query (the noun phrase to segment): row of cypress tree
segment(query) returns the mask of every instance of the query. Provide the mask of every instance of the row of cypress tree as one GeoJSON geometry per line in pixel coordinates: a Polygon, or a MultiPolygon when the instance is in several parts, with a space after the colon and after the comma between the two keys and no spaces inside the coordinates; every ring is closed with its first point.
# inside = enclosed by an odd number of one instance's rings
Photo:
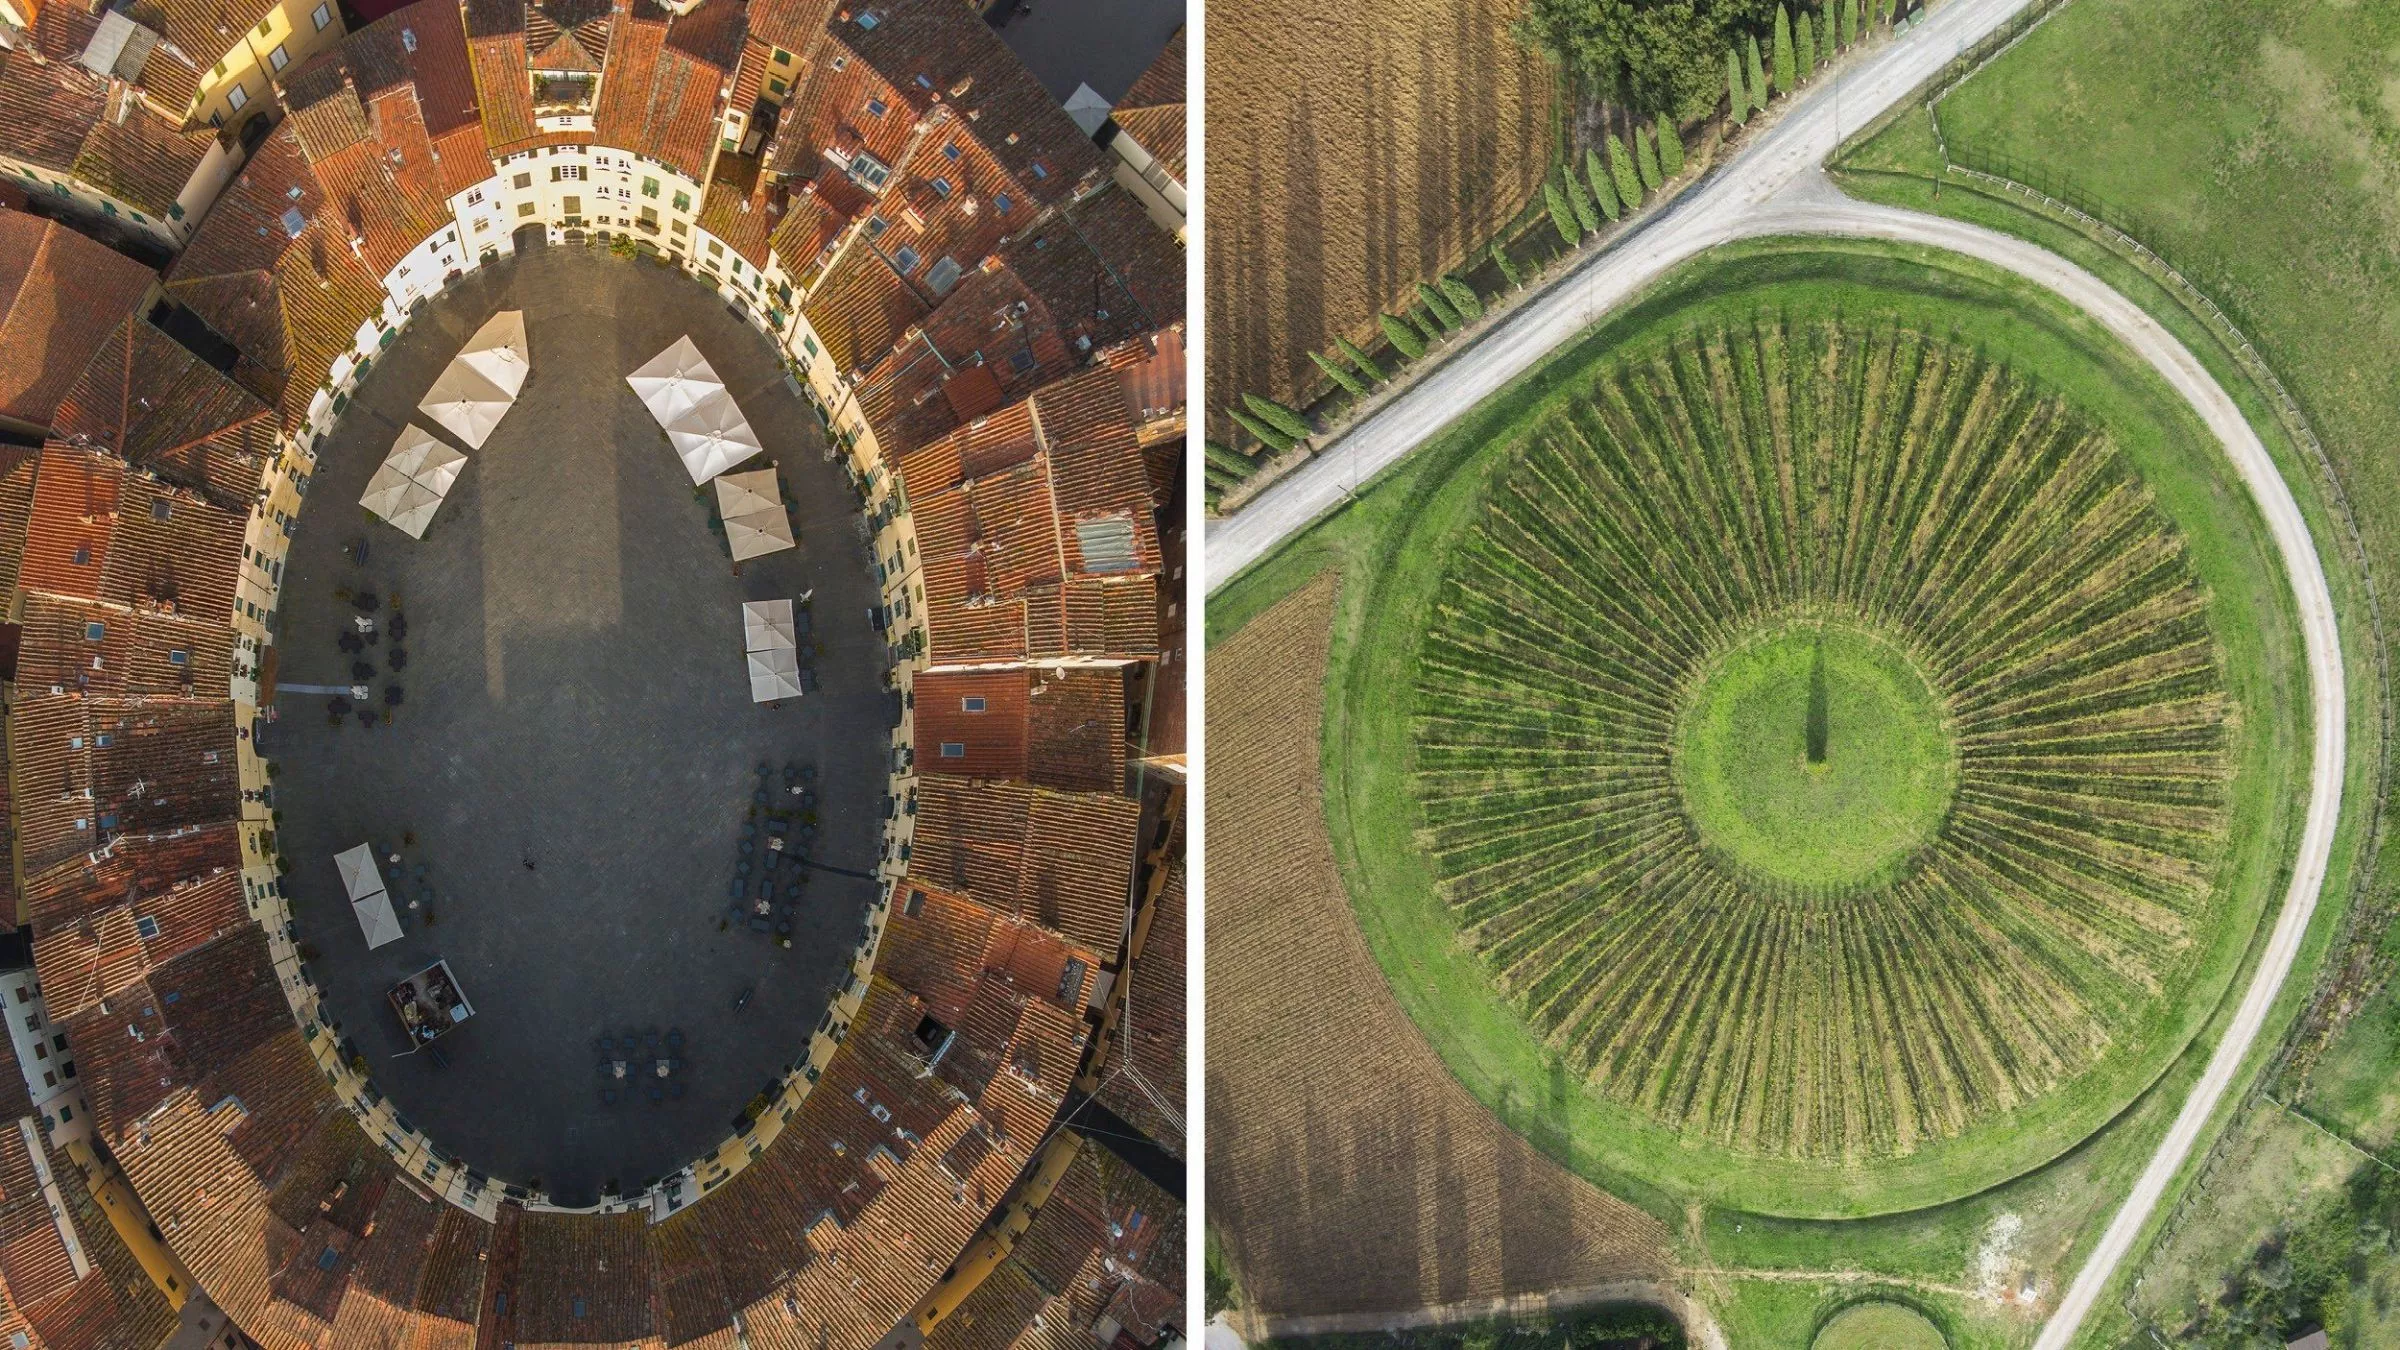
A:
{"type": "Polygon", "coordinates": [[[1764,109],[1773,94],[1789,92],[1813,77],[1821,59],[1851,45],[1896,14],[1906,0],[1829,0],[1821,24],[1805,9],[1795,19],[1787,7],[1777,7],[1771,41],[1771,80],[1755,35],[1746,36],[1738,48],[1728,48],[1725,57],[1727,96],[1733,122],[1744,125],[1753,111],[1764,109]]]}

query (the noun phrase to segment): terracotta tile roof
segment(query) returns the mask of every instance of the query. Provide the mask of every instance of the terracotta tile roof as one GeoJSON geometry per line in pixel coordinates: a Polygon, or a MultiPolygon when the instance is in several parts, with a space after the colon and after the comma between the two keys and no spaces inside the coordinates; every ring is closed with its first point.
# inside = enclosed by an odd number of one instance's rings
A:
{"type": "Polygon", "coordinates": [[[526,8],[522,0],[468,0],[465,9],[465,26],[482,133],[489,156],[495,157],[516,151],[539,134],[534,119],[526,44],[526,8]]]}
{"type": "MultiPolygon", "coordinates": [[[[1131,892],[1140,808],[1133,799],[1102,793],[1060,793],[1007,783],[973,782],[928,774],[919,783],[916,831],[910,854],[910,881],[952,892],[996,913],[1012,915],[1061,935],[1078,950],[1105,962],[1118,959],[1131,892]]],[[[1020,979],[1037,980],[1036,967],[1019,967],[1020,979]]],[[[919,677],[920,709],[926,678],[919,677]]]]}
{"type": "Polygon", "coordinates": [[[1056,1119],[1090,1041],[1079,1013],[1062,1009],[1040,993],[1021,987],[1005,973],[987,969],[979,974],[956,1026],[957,1037],[937,1068],[939,1075],[973,1100],[996,1134],[1028,1156],[1056,1119]]]}
{"type": "Polygon", "coordinates": [[[1183,862],[1177,859],[1156,904],[1142,953],[1125,976],[1127,999],[1118,1034],[1108,1047],[1098,1099],[1168,1150],[1182,1157],[1188,1144],[1184,1132],[1187,1021],[1186,1016],[1186,919],[1183,862]]]}
{"type": "Polygon", "coordinates": [[[13,821],[24,875],[28,878],[99,847],[98,811],[93,796],[89,713],[83,700],[74,694],[25,696],[22,690],[11,709],[8,732],[12,786],[13,821]]]}
{"type": "Polygon", "coordinates": [[[1022,778],[1040,785],[1078,791],[1105,791],[1120,788],[1123,780],[1125,703],[1123,674],[1113,669],[1069,668],[1061,671],[927,672],[915,684],[918,767],[923,774],[979,778],[1022,778]],[[964,698],[983,697],[986,712],[966,712],[964,698]],[[959,754],[941,754],[945,745],[961,747],[959,754]]]}
{"type": "Polygon", "coordinates": [[[276,0],[150,0],[135,17],[161,32],[166,42],[199,63],[213,63],[233,47],[239,36],[274,10],[276,0]]]}
{"type": "Polygon", "coordinates": [[[142,897],[85,914],[74,923],[46,931],[35,945],[36,964],[53,1018],[67,1020],[145,980],[159,966],[206,942],[213,941],[247,920],[239,873],[224,873],[181,890],[142,897]]]}
{"type": "Polygon", "coordinates": [[[179,833],[120,839],[98,858],[74,858],[69,864],[38,873],[27,872],[25,890],[26,909],[37,928],[59,927],[114,906],[202,884],[220,874],[241,870],[242,841],[232,820],[179,833]]]}
{"type": "Polygon", "coordinates": [[[1104,1274],[1103,1257],[1118,1268],[1110,1283],[1128,1276],[1180,1287],[1183,1258],[1183,1206],[1098,1143],[1087,1140],[1017,1243],[1010,1257],[1044,1286],[1063,1295],[1085,1315],[1084,1328],[1114,1295],[1114,1288],[1092,1288],[1093,1277],[1104,1274]]]}
{"type": "Polygon", "coordinates": [[[53,1150],[48,1162],[67,1214],[94,1269],[91,1274],[49,1299],[31,1302],[20,1295],[12,1299],[45,1350],[158,1350],[179,1325],[177,1313],[132,1255],[88,1187],[81,1169],[62,1153],[53,1150]]]}
{"type": "Polygon", "coordinates": [[[34,485],[28,540],[19,580],[25,588],[93,599],[99,598],[109,545],[114,535],[125,472],[122,463],[104,455],[77,450],[53,443],[43,450],[34,485]]]}
{"type": "Polygon", "coordinates": [[[822,39],[828,21],[840,0],[752,0],[749,15],[750,32],[755,38],[807,60],[822,39]]]}
{"type": "Polygon", "coordinates": [[[246,516],[208,503],[199,497],[143,475],[127,473],[117,491],[117,511],[101,577],[99,598],[134,609],[149,609],[206,620],[229,621],[237,588],[246,516]]]}
{"type": "MultiPolygon", "coordinates": [[[[190,1268],[214,1300],[249,1335],[278,1350],[297,1338],[276,1335],[264,1322],[270,1297],[269,1238],[288,1250],[297,1237],[266,1211],[266,1192],[234,1146],[233,1136],[247,1127],[248,1103],[224,1097],[204,1102],[200,1092],[188,1086],[155,1095],[155,1113],[113,1150],[170,1247],[190,1268]]],[[[74,1036],[80,1059],[94,1058],[87,1042],[101,1037],[98,1022],[74,1036]]]]}
{"type": "Polygon", "coordinates": [[[1103,170],[1100,152],[1016,56],[972,8],[937,0],[895,0],[873,7],[878,20],[872,29],[858,24],[864,7],[832,25],[832,37],[877,69],[920,112],[942,102],[958,110],[964,121],[952,124],[986,145],[1009,180],[1021,189],[1020,201],[1051,206],[1066,200],[1103,170]]]}
{"type": "Polygon", "coordinates": [[[821,26],[812,38],[820,48],[787,103],[779,123],[772,172],[800,180],[839,179],[870,199],[876,194],[852,181],[847,171],[853,156],[864,153],[889,169],[898,167],[915,136],[916,106],[883,69],[861,59],[836,36],[827,39],[821,26]]]}
{"type": "Polygon", "coordinates": [[[59,404],[53,420],[56,434],[82,445],[114,451],[139,464],[169,459],[210,439],[271,417],[271,410],[254,393],[144,318],[129,315],[110,336],[59,404]]]}
{"type": "Polygon", "coordinates": [[[283,224],[286,211],[296,210],[302,222],[315,217],[325,204],[324,192],[308,168],[307,155],[299,136],[299,122],[289,117],[264,139],[232,181],[222,191],[167,274],[170,283],[228,274],[269,270],[291,244],[293,235],[283,224]]]}
{"type": "Polygon", "coordinates": [[[24,556],[32,511],[32,498],[39,457],[38,451],[23,447],[0,447],[0,595],[15,592],[24,556]]]}
{"type": "Polygon", "coordinates": [[[867,248],[847,249],[802,307],[834,367],[845,374],[862,371],[882,359],[905,331],[930,311],[928,306],[879,253],[867,248]]]}
{"type": "Polygon", "coordinates": [[[762,272],[769,264],[769,238],[782,218],[789,192],[759,174],[747,190],[737,182],[718,179],[707,186],[697,224],[762,272]]]}
{"type": "Polygon", "coordinates": [[[33,50],[0,51],[0,124],[11,128],[11,154],[53,172],[72,175],[148,214],[166,218],[210,149],[213,137],[207,132],[186,133],[151,109],[132,86],[111,86],[72,61],[36,60],[33,50]]]}
{"type": "Polygon", "coordinates": [[[656,159],[696,181],[705,178],[718,133],[720,91],[738,60],[743,27],[742,0],[706,0],[688,15],[671,19],[645,3],[636,4],[620,22],[594,113],[594,139],[656,159]]]}
{"type": "Polygon", "coordinates": [[[1000,251],[1004,263],[1018,272],[1027,289],[1042,299],[1068,345],[1080,353],[1106,348],[1183,319],[1184,254],[1172,237],[1160,231],[1130,194],[1112,184],[1012,238],[1000,251]]]}
{"type": "Polygon", "coordinates": [[[1111,116],[1121,129],[1166,166],[1179,182],[1186,176],[1186,115],[1187,83],[1184,30],[1179,28],[1166,47],[1114,106],[1111,116]]]}
{"type": "Polygon", "coordinates": [[[136,312],[158,278],[151,271],[62,225],[18,212],[0,210],[0,416],[48,428],[55,410],[122,320],[136,312]]]}
{"type": "Polygon", "coordinates": [[[645,1217],[639,1213],[610,1216],[578,1216],[526,1213],[517,1221],[517,1262],[511,1283],[514,1339],[518,1347],[562,1346],[595,1343],[656,1342],[658,1334],[653,1297],[654,1272],[644,1235],[645,1217]]]}
{"type": "Polygon", "coordinates": [[[617,6],[610,0],[549,0],[527,6],[524,16],[529,48],[545,55],[563,36],[572,38],[580,60],[593,71],[601,70],[611,50],[611,38],[617,19],[617,6]]]}

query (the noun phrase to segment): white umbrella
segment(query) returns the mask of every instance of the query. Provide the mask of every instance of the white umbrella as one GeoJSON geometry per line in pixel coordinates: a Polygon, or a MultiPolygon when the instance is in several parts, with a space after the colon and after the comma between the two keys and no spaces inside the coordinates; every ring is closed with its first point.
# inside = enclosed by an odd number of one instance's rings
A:
{"type": "Polygon", "coordinates": [[[369,511],[387,520],[400,509],[401,500],[408,489],[419,486],[387,462],[374,472],[360,499],[360,504],[369,511]]]}
{"type": "Polygon", "coordinates": [[[723,384],[687,334],[625,378],[636,394],[663,426],[698,404],[707,394],[723,391],[723,384]]]}
{"type": "Polygon", "coordinates": [[[384,466],[412,479],[423,481],[423,469],[432,450],[446,450],[438,440],[413,423],[407,423],[402,429],[386,459],[384,466]]]}
{"type": "Polygon", "coordinates": [[[363,843],[336,855],[335,860],[347,893],[354,902],[366,896],[382,892],[384,885],[371,844],[363,843]]]}
{"type": "Polygon", "coordinates": [[[424,451],[418,468],[409,472],[409,476],[439,496],[444,497],[456,481],[467,462],[466,456],[428,437],[428,446],[424,451]]]}
{"type": "Polygon", "coordinates": [[[743,603],[746,651],[796,650],[796,635],[793,601],[785,599],[743,603]]]}
{"type": "Polygon", "coordinates": [[[487,376],[462,361],[454,360],[437,379],[418,409],[474,448],[480,448],[513,404],[513,394],[493,383],[487,376]]]}
{"type": "Polygon", "coordinates": [[[480,328],[455,360],[474,370],[512,399],[520,392],[530,372],[530,354],[522,311],[511,310],[498,312],[480,328]]]}
{"type": "Polygon", "coordinates": [[[397,940],[403,935],[388,895],[381,891],[353,902],[354,916],[358,922],[370,950],[397,940]]]}
{"type": "Polygon", "coordinates": [[[789,649],[749,652],[747,659],[754,702],[767,702],[802,696],[795,653],[789,649]]]}
{"type": "Polygon", "coordinates": [[[385,518],[388,523],[417,539],[422,538],[442,500],[440,496],[421,484],[412,481],[408,485],[396,510],[385,518]]]}
{"type": "Polygon", "coordinates": [[[738,560],[796,546],[788,518],[779,497],[779,486],[775,471],[771,468],[740,474],[725,474],[715,479],[715,487],[732,557],[738,560]]]}
{"type": "Polygon", "coordinates": [[[762,445],[730,395],[721,388],[688,411],[665,423],[667,434],[695,484],[706,482],[764,450],[762,445]]]}

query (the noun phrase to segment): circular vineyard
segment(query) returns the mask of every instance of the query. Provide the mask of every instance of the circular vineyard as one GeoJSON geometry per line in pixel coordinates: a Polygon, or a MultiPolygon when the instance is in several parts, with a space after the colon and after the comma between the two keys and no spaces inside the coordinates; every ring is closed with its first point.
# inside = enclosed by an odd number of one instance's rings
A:
{"type": "Polygon", "coordinates": [[[2207,908],[2226,821],[2226,707],[2216,643],[2178,533],[2101,428],[2032,381],[1958,343],[1894,326],[1766,322],[1696,331],[1643,359],[1619,362],[1527,438],[1447,557],[1416,667],[1414,786],[1428,859],[1464,934],[1539,1036],[1596,1089],[1683,1132],[1770,1156],[1859,1158],[1901,1154],[2043,1095],[2092,1064],[2173,977],[2207,908]]]}
{"type": "Polygon", "coordinates": [[[1327,821],[1363,930],[1398,999],[1463,1085],[1543,1150],[1601,1185],[1794,1217],[1851,1217],[1919,1208],[1976,1192],[2059,1157],[2120,1117],[2208,1025],[2278,894],[2304,819],[2310,744],[2298,615],[2262,519],[2231,460],[2158,373],[2063,302],[1960,258],[1861,242],[1777,240],[1732,247],[1688,266],[1445,431],[1351,527],[1365,583],[1337,641],[1325,764],[1327,821]]]}

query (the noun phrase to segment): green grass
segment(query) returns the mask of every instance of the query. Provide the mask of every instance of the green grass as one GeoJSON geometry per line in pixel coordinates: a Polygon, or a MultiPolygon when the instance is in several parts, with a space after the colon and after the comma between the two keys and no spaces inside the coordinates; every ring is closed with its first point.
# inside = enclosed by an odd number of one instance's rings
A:
{"type": "MultiPolygon", "coordinates": [[[[1558,1094],[1536,1083],[1461,1074],[1538,1146],[1683,1230],[1683,1258],[1696,1266],[1765,1272],[1846,1270],[1888,1280],[1912,1302],[1932,1308],[1957,1349],[2029,1345],[2039,1319],[2014,1309],[1928,1291],[1922,1282],[1958,1283],[1995,1220],[2022,1221],[2022,1264],[2055,1288],[2071,1277],[2118,1196],[2142,1167],[2197,1075],[2233,1001],[2220,997],[2214,1016],[2186,1053],[2124,1114],[2051,1161],[1962,1198],[1871,1218],[1836,1221],[1778,1219],[1744,1211],[1739,1191],[1720,1206],[1678,1187],[1672,1174],[1579,1151],[1558,1094]]],[[[1416,563],[1395,545],[1395,523],[1414,516],[1503,428],[1556,392],[1562,371],[1587,352],[1570,346],[1360,491],[1358,497],[1210,596],[1205,617],[1214,643],[1329,566],[1356,580],[1416,563]]],[[[2135,269],[2080,235],[2000,201],[1951,191],[1933,206],[2038,241],[2103,277],[2176,333],[2243,407],[2292,485],[2316,538],[2334,537],[2315,478],[2229,356],[2209,344],[2205,328],[2135,269]]],[[[1724,249],[1662,284],[1593,336],[1600,343],[1661,313],[1750,283],[1762,268],[1787,268],[1790,254],[1830,255],[1848,270],[1959,273],[1988,286],[2012,283],[1973,264],[1919,250],[1856,241],[1753,242],[1724,249]]],[[[2372,663],[2354,644],[2348,651],[2354,732],[2345,813],[2318,921],[2245,1073],[2253,1072],[2294,1016],[2348,900],[2362,803],[2371,800],[2371,734],[2377,715],[2372,663]]],[[[1696,1288],[1736,1345],[1802,1345],[1827,1314],[1865,1291],[1854,1276],[1812,1283],[1790,1277],[1734,1276],[1700,1278],[1696,1288]]],[[[1421,1020],[1437,1007],[1456,966],[1400,953],[1389,916],[1362,910],[1362,925],[1394,974],[1394,990],[1421,1020]]],[[[1342,590],[1331,682],[1338,686],[1394,677],[1363,662],[1360,637],[1382,619],[1365,584],[1342,590]]],[[[2222,472],[2168,482],[2152,472],[2153,487],[2200,497],[2176,511],[2248,511],[2245,494],[2222,472]]],[[[1374,774],[1379,766],[1358,760],[1338,703],[1329,708],[1326,748],[1329,778],[1374,774]]],[[[2274,634],[2288,633],[2288,596],[2276,578],[2251,577],[2251,604],[2274,634]]],[[[2326,560],[2347,636],[2355,637],[2363,610],[2357,578],[2329,553],[2326,560]]],[[[2111,1295],[2096,1311],[2085,1343],[2114,1345],[2133,1330],[2111,1295]]],[[[1895,177],[1875,180],[1868,193],[1923,210],[1930,203],[1924,182],[1895,177]]],[[[2036,294],[2032,306],[2072,331],[2089,325],[2036,294]]],[[[2301,677],[2286,664],[2274,678],[2287,692],[2301,677]]]]}
{"type": "Polygon", "coordinates": [[[1878,1300],[1854,1304],[1837,1313],[1816,1336],[1811,1350],[1946,1350],[1948,1341],[1925,1315],[1906,1305],[1878,1300]]]}
{"type": "Polygon", "coordinates": [[[1414,502],[1407,534],[1386,540],[1367,607],[1378,619],[1357,633],[1362,649],[1342,667],[1347,688],[1329,728],[1330,819],[1365,931],[1403,1001],[1463,1082],[1552,1154],[1621,1193],[1661,1186],[1669,1196],[1728,1199],[1768,1212],[1859,1215],[1911,1208],[1970,1193],[2061,1154],[2109,1118],[2177,1052],[2208,1015],[2272,890],[2298,800],[2263,785],[2284,782],[2305,753],[2296,708],[2278,707],[2268,692],[2291,682],[2288,594],[2264,548],[2253,509],[2219,456],[2186,452],[2208,441],[2176,399],[2085,322],[1954,263],[1935,267],[1875,249],[1767,249],[1723,268],[1699,268],[1564,351],[1527,382],[1529,399],[1514,407],[1506,397],[1460,424],[1426,460],[1450,470],[1414,502]],[[1556,1091],[1557,1052],[1531,1035],[1507,998],[1461,946],[1414,838],[1418,824],[1405,786],[1411,771],[1407,703],[1391,695],[1415,682],[1414,621],[1435,591],[1443,552],[1427,547],[1479,511],[1497,455],[1477,461],[1473,451],[1514,440],[1528,422],[1581,393],[1592,366],[1651,333],[1750,320],[1764,303],[1795,319],[1849,308],[1925,330],[1948,328],[1993,359],[2027,367],[2110,428],[2169,518],[2185,523],[2191,563],[2207,590],[2233,699],[2245,710],[2233,804],[2237,846],[2221,866],[2226,921],[2196,943],[2184,972],[2198,998],[2155,1002],[2121,1029],[2106,1063],[2061,1088],[2000,1116],[1995,1127],[1931,1141],[1901,1160],[1799,1162],[1726,1151],[1589,1091],[1556,1091]]]}
{"type": "Polygon", "coordinates": [[[1948,810],[1956,780],[1956,755],[1942,701],[1903,650],[1850,624],[1832,623],[1776,627],[1730,650],[1696,680],[1676,730],[1675,779],[1702,845],[1771,885],[1820,890],[1884,882],[1930,841],[1948,810]]]}

